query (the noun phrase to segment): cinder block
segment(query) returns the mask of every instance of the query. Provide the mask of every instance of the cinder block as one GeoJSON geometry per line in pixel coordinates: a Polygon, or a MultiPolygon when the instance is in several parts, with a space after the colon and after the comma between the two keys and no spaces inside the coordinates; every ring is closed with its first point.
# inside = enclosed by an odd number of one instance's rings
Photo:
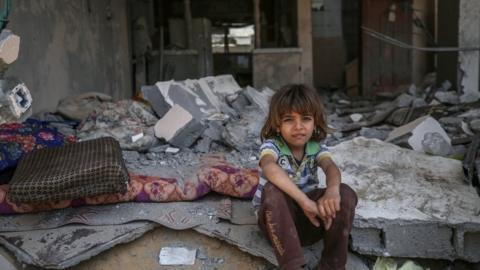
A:
{"type": "Polygon", "coordinates": [[[141,87],[141,90],[143,98],[148,101],[159,118],[163,117],[168,111],[171,107],[165,100],[164,96],[162,94],[159,89],[156,85],[146,85],[141,87]]]}
{"type": "Polygon", "coordinates": [[[164,116],[164,117],[157,122],[154,128],[156,138],[163,138],[170,143],[170,144],[180,148],[186,148],[190,146],[198,139],[205,129],[205,126],[195,119],[193,117],[189,112],[179,105],[174,105],[164,116]]]}
{"type": "Polygon", "coordinates": [[[463,257],[467,260],[471,262],[480,262],[480,231],[476,231],[478,232],[466,232],[464,235],[463,257]]]}
{"type": "Polygon", "coordinates": [[[455,255],[455,249],[453,243],[453,230],[449,226],[434,224],[425,224],[397,225],[393,224],[385,228],[384,227],[385,237],[385,251],[389,253],[391,256],[406,257],[442,258],[450,258],[455,255]]]}
{"type": "Polygon", "coordinates": [[[364,252],[368,254],[374,253],[375,254],[381,254],[385,251],[384,234],[382,229],[372,228],[353,228],[351,233],[352,243],[352,248],[356,251],[362,253],[364,252]]]}

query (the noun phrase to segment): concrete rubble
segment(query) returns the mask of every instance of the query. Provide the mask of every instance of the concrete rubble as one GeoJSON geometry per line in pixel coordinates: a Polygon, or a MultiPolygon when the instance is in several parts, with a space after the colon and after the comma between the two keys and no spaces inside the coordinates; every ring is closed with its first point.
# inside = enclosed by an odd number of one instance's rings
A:
{"type": "MultiPolygon", "coordinates": [[[[479,159],[472,138],[479,135],[479,104],[465,104],[458,102],[458,96],[449,83],[445,81],[440,87],[408,85],[396,95],[374,99],[352,99],[340,92],[322,93],[330,126],[336,130],[325,139],[342,173],[342,180],[356,190],[359,200],[352,236],[351,249],[347,269],[369,269],[369,256],[383,256],[456,260],[462,260],[474,263],[480,262],[478,239],[480,239],[480,198],[476,191],[475,180],[465,181],[462,161],[468,154],[479,159]],[[444,97],[455,94],[456,99],[444,97]]],[[[248,168],[257,168],[258,159],[259,133],[268,112],[269,99],[275,92],[270,89],[240,88],[230,74],[193,80],[159,82],[154,85],[141,87],[142,97],[151,105],[151,109],[141,103],[129,101],[114,103],[95,95],[74,99],[75,102],[93,102],[89,114],[78,117],[82,122],[76,131],[80,139],[86,140],[98,136],[113,136],[121,142],[124,159],[129,170],[146,175],[169,177],[177,177],[199,162],[201,153],[221,152],[229,163],[248,168]]],[[[21,247],[12,240],[19,236],[12,232],[0,232],[0,241],[26,263],[60,268],[73,265],[127,239],[133,240],[152,228],[154,223],[170,226],[160,219],[144,219],[139,211],[128,212],[141,204],[128,204],[117,208],[102,206],[95,207],[98,219],[89,226],[105,226],[108,222],[99,217],[106,217],[113,226],[105,231],[112,244],[102,245],[103,238],[99,238],[99,247],[87,252],[72,249],[70,255],[46,262],[36,255],[39,251],[32,242],[25,242],[21,247]],[[115,233],[126,221],[138,223],[138,227],[115,233]],[[112,214],[122,211],[114,219],[99,210],[109,207],[112,214]]],[[[250,202],[233,202],[231,216],[208,218],[188,227],[198,232],[224,240],[255,256],[261,256],[276,265],[275,257],[269,245],[258,229],[250,202]]],[[[311,267],[320,258],[321,244],[305,249],[311,267]]],[[[479,174],[474,162],[467,166],[472,177],[479,174]]],[[[149,216],[162,216],[158,211],[169,210],[151,207],[149,216]]],[[[75,108],[74,101],[64,101],[65,107],[75,108]]],[[[57,231],[55,224],[51,224],[43,230],[57,231]]],[[[84,230],[89,227],[72,227],[72,230],[84,230]]],[[[31,241],[40,240],[34,234],[31,241]]],[[[184,203],[193,207],[196,202],[184,203]]],[[[63,235],[74,233],[66,230],[63,235]]]]}

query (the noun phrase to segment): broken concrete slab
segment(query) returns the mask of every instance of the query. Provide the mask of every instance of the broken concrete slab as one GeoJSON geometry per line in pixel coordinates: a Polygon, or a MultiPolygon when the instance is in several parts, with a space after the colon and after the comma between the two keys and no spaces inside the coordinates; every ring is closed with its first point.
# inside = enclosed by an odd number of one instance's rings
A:
{"type": "Polygon", "coordinates": [[[44,268],[57,269],[63,269],[75,265],[117,245],[121,243],[125,243],[134,240],[155,227],[155,223],[143,221],[126,224],[113,226],[99,226],[71,225],[54,229],[17,232],[6,232],[0,233],[0,243],[14,254],[18,260],[24,263],[44,268]]]}
{"type": "Polygon", "coordinates": [[[241,113],[240,119],[229,119],[222,134],[225,142],[230,146],[238,150],[257,149],[261,145],[260,138],[260,131],[263,125],[265,117],[261,109],[256,106],[249,106],[244,109],[241,113]]]}
{"type": "Polygon", "coordinates": [[[4,248],[0,246],[0,269],[5,270],[18,270],[23,269],[11,254],[7,252],[4,248]]]}
{"type": "Polygon", "coordinates": [[[271,89],[267,87],[265,87],[260,90],[258,90],[252,87],[248,86],[247,87],[244,92],[246,96],[252,104],[256,104],[262,111],[265,116],[268,114],[269,109],[270,99],[273,95],[275,92],[271,89]]]}
{"type": "MultiPolygon", "coordinates": [[[[430,150],[432,150],[434,146],[429,146],[431,140],[427,139],[433,135],[431,134],[439,134],[433,136],[443,138],[442,146],[446,146],[451,148],[451,140],[448,135],[438,122],[433,118],[427,115],[415,120],[403,126],[399,127],[395,129],[391,132],[386,140],[387,142],[391,142],[398,138],[411,134],[411,135],[408,139],[408,143],[414,150],[425,153],[430,150]]],[[[448,153],[451,153],[451,149],[449,149],[448,153]]],[[[431,153],[434,154],[442,154],[440,153],[431,153]]]]}
{"type": "Polygon", "coordinates": [[[476,239],[480,236],[480,198],[473,187],[463,182],[463,172],[461,162],[456,160],[434,156],[430,156],[373,139],[367,139],[359,137],[342,143],[330,148],[334,159],[342,172],[342,180],[353,188],[359,197],[352,235],[352,247],[358,253],[376,255],[389,254],[389,256],[449,259],[460,259],[472,262],[480,262],[479,243],[476,239]]]}
{"type": "MultiPolygon", "coordinates": [[[[278,266],[278,264],[273,249],[268,241],[257,225],[238,225],[220,221],[219,223],[210,225],[202,225],[194,228],[194,230],[200,233],[226,241],[226,242],[236,246],[241,250],[255,256],[262,257],[274,265],[278,266]]],[[[304,247],[304,253],[307,259],[307,269],[316,269],[314,268],[321,257],[321,253],[323,249],[323,242],[320,241],[313,245],[304,247]]],[[[346,270],[364,270],[365,265],[361,263],[359,258],[352,253],[350,251],[347,256],[347,261],[346,270]]]]}
{"type": "Polygon", "coordinates": [[[141,87],[142,97],[149,102],[157,116],[157,117],[162,118],[168,111],[172,106],[165,101],[165,99],[157,85],[146,85],[141,87]]]}
{"type": "Polygon", "coordinates": [[[186,148],[192,145],[200,136],[202,134],[206,127],[197,120],[185,109],[176,103],[155,125],[154,129],[156,138],[162,138],[169,142],[172,145],[182,148],[186,148]]]}
{"type": "Polygon", "coordinates": [[[235,94],[241,90],[241,89],[231,75],[220,75],[213,77],[206,77],[194,80],[159,82],[156,85],[160,90],[166,102],[171,106],[178,104],[191,113],[196,119],[201,120],[206,119],[217,113],[235,114],[235,111],[229,107],[226,101],[226,97],[235,94]]]}

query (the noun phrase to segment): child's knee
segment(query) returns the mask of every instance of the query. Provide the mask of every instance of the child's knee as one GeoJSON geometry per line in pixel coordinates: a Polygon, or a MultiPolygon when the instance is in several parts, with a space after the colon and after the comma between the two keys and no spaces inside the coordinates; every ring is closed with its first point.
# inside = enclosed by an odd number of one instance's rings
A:
{"type": "Polygon", "coordinates": [[[262,203],[273,207],[277,206],[281,202],[285,201],[285,194],[279,189],[274,185],[270,183],[267,183],[264,188],[262,196],[264,196],[264,199],[262,203]]]}
{"type": "Polygon", "coordinates": [[[345,210],[350,210],[350,211],[354,210],[357,204],[358,199],[356,194],[354,190],[346,184],[342,183],[340,187],[341,204],[341,208],[345,208],[345,210]]]}

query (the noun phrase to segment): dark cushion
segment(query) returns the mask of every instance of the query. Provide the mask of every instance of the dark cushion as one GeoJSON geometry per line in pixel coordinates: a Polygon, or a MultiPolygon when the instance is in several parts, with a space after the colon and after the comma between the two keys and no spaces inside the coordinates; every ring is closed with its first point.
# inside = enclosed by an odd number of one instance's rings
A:
{"type": "Polygon", "coordinates": [[[51,202],[104,194],[122,193],[126,191],[129,178],[123,159],[119,144],[114,138],[106,137],[53,148],[35,150],[27,154],[20,160],[10,184],[9,200],[13,202],[22,203],[51,202]]]}

